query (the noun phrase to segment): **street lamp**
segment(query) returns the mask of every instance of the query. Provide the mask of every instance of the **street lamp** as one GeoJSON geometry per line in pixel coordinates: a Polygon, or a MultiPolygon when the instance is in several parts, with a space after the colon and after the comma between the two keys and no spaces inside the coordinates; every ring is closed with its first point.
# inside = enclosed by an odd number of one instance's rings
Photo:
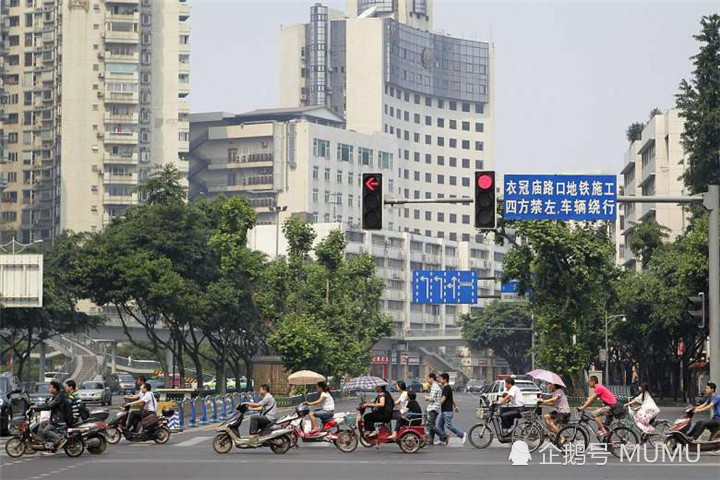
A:
{"type": "Polygon", "coordinates": [[[610,316],[609,317],[606,312],[605,321],[605,377],[604,381],[605,385],[609,385],[609,341],[608,328],[610,323],[614,320],[620,318],[622,322],[626,322],[626,318],[625,314],[618,314],[610,316]]]}
{"type": "Polygon", "coordinates": [[[275,258],[277,258],[279,254],[279,241],[280,219],[280,212],[283,212],[287,210],[287,206],[276,206],[270,206],[270,211],[276,212],[276,218],[275,253],[275,258]]]}

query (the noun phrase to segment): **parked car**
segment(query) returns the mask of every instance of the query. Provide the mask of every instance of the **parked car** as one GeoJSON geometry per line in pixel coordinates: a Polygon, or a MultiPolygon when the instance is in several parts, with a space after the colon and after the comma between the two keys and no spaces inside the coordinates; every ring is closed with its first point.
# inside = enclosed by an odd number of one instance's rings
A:
{"type": "Polygon", "coordinates": [[[106,382],[112,393],[117,393],[125,395],[135,393],[136,389],[135,379],[130,374],[122,373],[112,373],[106,376],[106,382]]]}
{"type": "Polygon", "coordinates": [[[30,398],[26,391],[24,391],[17,377],[10,372],[0,375],[0,436],[9,435],[11,426],[14,419],[22,418],[25,413],[28,409],[30,404],[30,398]]]}
{"type": "Polygon", "coordinates": [[[30,388],[29,393],[30,402],[37,404],[44,403],[46,399],[50,396],[49,389],[49,382],[41,382],[33,384],[30,388]]]}
{"type": "Polygon", "coordinates": [[[77,392],[79,399],[86,403],[99,403],[104,406],[107,405],[112,405],[112,392],[104,380],[94,380],[83,382],[77,392]]]}
{"type": "Polygon", "coordinates": [[[423,386],[421,382],[417,380],[406,380],[405,383],[406,383],[407,391],[409,392],[422,393],[423,389],[423,386]]]}
{"type": "Polygon", "coordinates": [[[480,393],[483,389],[483,387],[488,383],[484,380],[480,379],[470,379],[465,386],[465,391],[468,393],[480,393]]]}
{"type": "MultiPolygon", "coordinates": [[[[517,380],[516,378],[515,384],[520,390],[523,396],[525,406],[532,406],[536,405],[537,401],[543,397],[542,392],[536,384],[528,380],[517,380]]],[[[506,391],[505,386],[505,380],[498,380],[489,384],[488,388],[480,395],[481,401],[486,400],[490,403],[496,403],[500,397],[501,398],[506,391]]]]}

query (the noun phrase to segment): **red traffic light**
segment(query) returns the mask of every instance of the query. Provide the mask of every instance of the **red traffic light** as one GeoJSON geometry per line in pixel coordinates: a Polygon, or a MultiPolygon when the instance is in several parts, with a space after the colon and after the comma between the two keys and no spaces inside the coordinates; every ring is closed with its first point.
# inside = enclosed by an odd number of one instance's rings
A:
{"type": "Polygon", "coordinates": [[[485,190],[489,189],[493,187],[493,180],[492,176],[487,174],[484,174],[477,177],[477,184],[479,188],[485,190]]]}
{"type": "Polygon", "coordinates": [[[377,178],[374,176],[368,176],[366,179],[364,184],[367,189],[372,192],[379,186],[379,182],[377,178]]]}

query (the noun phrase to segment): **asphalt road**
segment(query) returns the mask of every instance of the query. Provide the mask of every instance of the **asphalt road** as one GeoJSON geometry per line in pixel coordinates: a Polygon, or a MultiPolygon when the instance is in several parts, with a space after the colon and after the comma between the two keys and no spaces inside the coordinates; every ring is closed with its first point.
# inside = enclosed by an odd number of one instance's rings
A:
{"type": "MultiPolygon", "coordinates": [[[[562,465],[563,457],[554,458],[555,465],[543,464],[543,454],[534,454],[529,466],[512,466],[508,458],[511,447],[495,443],[484,451],[463,445],[455,438],[450,445],[426,448],[413,455],[402,454],[397,445],[383,445],[379,449],[358,447],[352,454],[343,454],[330,444],[303,444],[284,455],[275,455],[269,449],[241,450],[234,449],[226,455],[216,455],[211,446],[215,426],[209,426],[174,434],[166,446],[151,443],[131,444],[124,441],[111,447],[101,456],[92,456],[86,453],[78,459],[71,459],[61,453],[51,457],[34,456],[11,459],[5,455],[4,446],[0,455],[0,473],[3,480],[39,480],[43,479],[110,480],[138,477],[155,480],[194,479],[227,479],[250,478],[254,480],[295,479],[453,479],[581,479],[650,479],[677,478],[717,480],[720,476],[720,457],[703,453],[698,463],[652,463],[628,464],[610,456],[605,466],[599,466],[588,456],[585,465],[562,465]]],[[[468,395],[457,395],[461,410],[455,424],[465,429],[474,423],[476,399],[468,395]]],[[[352,410],[355,402],[338,401],[338,410],[352,410]]],[[[663,411],[663,417],[676,418],[680,413],[663,411]]]]}

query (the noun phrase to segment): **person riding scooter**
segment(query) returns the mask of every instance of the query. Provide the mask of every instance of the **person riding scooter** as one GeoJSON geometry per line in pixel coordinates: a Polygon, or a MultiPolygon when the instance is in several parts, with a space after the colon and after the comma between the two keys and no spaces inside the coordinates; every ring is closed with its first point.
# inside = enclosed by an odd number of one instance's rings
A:
{"type": "Polygon", "coordinates": [[[366,432],[369,432],[367,436],[370,437],[377,435],[375,428],[375,423],[382,423],[392,421],[394,402],[392,397],[387,391],[385,385],[379,385],[375,387],[378,395],[374,401],[375,402],[363,404],[366,407],[370,407],[374,408],[371,412],[364,415],[364,428],[366,432]]]}
{"type": "Polygon", "coordinates": [[[134,420],[134,424],[129,425],[130,431],[139,432],[139,426],[138,424],[141,419],[150,414],[156,414],[157,410],[157,403],[155,398],[151,391],[151,384],[143,383],[140,390],[140,398],[126,405],[128,407],[135,405],[141,406],[140,414],[134,418],[130,418],[129,422],[134,420]]]}
{"type": "Polygon", "coordinates": [[[275,400],[271,394],[269,385],[264,384],[259,387],[259,392],[263,397],[261,401],[257,403],[247,403],[248,410],[258,410],[261,412],[257,415],[253,415],[250,419],[249,433],[251,442],[259,438],[261,431],[277,419],[277,409],[275,400]]]}
{"type": "MultiPolygon", "coordinates": [[[[141,399],[142,395],[141,388],[142,390],[142,385],[146,384],[146,378],[141,375],[136,380],[137,393],[133,395],[127,395],[123,397],[124,400],[128,401],[135,403],[141,399]]],[[[135,427],[141,419],[142,415],[141,410],[134,410],[129,413],[127,421],[128,431],[135,431],[135,427]]]]}
{"type": "Polygon", "coordinates": [[[712,419],[701,421],[696,422],[688,434],[693,440],[697,440],[707,428],[713,432],[720,429],[720,397],[716,392],[717,385],[710,381],[705,388],[705,392],[709,399],[702,405],[694,408],[695,413],[713,409],[712,419]]]}
{"type": "Polygon", "coordinates": [[[55,447],[62,448],[63,445],[59,444],[63,437],[59,430],[66,425],[72,414],[66,393],[64,392],[60,383],[56,381],[51,381],[49,387],[49,392],[51,396],[46,403],[39,405],[32,405],[31,408],[38,411],[48,410],[51,412],[50,421],[38,434],[38,438],[46,443],[46,448],[51,449],[55,447]]]}

